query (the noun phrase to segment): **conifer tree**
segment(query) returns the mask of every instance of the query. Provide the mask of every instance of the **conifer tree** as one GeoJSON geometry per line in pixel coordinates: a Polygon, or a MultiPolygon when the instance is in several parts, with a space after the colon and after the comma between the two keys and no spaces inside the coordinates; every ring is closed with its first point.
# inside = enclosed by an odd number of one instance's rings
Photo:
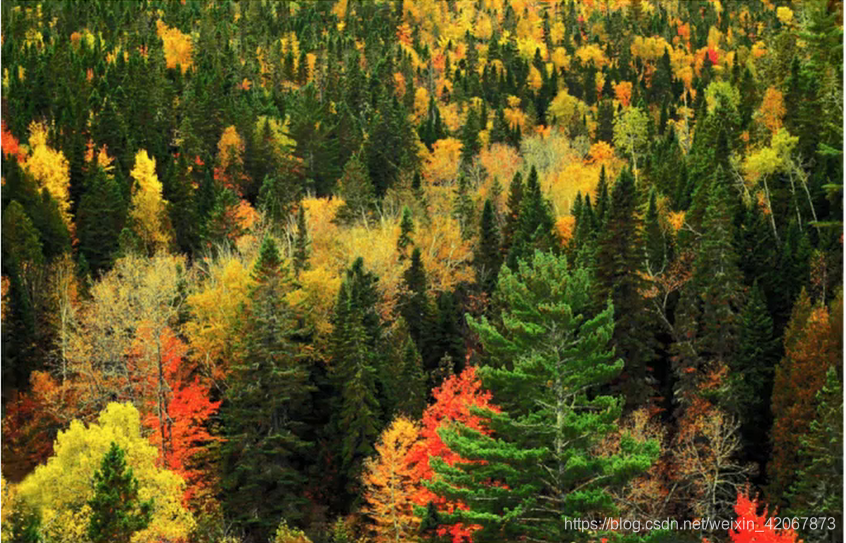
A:
{"type": "Polygon", "coordinates": [[[605,166],[603,165],[600,170],[600,174],[596,192],[597,197],[596,202],[596,212],[595,210],[596,226],[599,230],[604,224],[610,205],[609,187],[605,170],[605,166]]]}
{"type": "Polygon", "coordinates": [[[375,192],[367,169],[358,154],[354,154],[346,164],[339,183],[339,192],[344,201],[344,205],[337,211],[337,219],[347,223],[362,218],[367,218],[375,202],[375,192]]]}
{"type": "Polygon", "coordinates": [[[513,243],[514,237],[516,233],[523,196],[523,186],[522,175],[518,170],[515,174],[511,182],[509,190],[509,195],[507,203],[507,211],[503,228],[503,254],[507,255],[513,243]]]}
{"type": "Polygon", "coordinates": [[[131,468],[127,466],[124,451],[113,441],[110,448],[103,458],[99,470],[95,472],[93,480],[94,494],[88,504],[92,511],[87,532],[88,538],[94,543],[129,543],[134,533],[147,527],[151,521],[153,501],[141,501],[138,494],[138,483],[131,468]]]}
{"type": "Polygon", "coordinates": [[[773,334],[773,323],[766,305],[762,290],[756,280],[753,286],[750,295],[739,319],[739,343],[736,355],[731,362],[732,402],[735,406],[735,413],[739,416],[746,453],[748,457],[762,463],[766,461],[768,444],[767,432],[772,422],[769,401],[772,391],[774,369],[779,359],[779,348],[773,334]]]}
{"type": "Polygon", "coordinates": [[[550,251],[558,249],[559,241],[554,226],[554,219],[550,203],[543,195],[538,178],[537,170],[533,166],[530,172],[522,199],[519,217],[513,243],[510,249],[507,260],[510,267],[515,268],[518,260],[530,258],[533,250],[550,251]]]}
{"type": "Polygon", "coordinates": [[[77,234],[79,238],[79,251],[84,254],[92,272],[96,275],[111,265],[113,257],[118,249],[118,237],[124,225],[126,213],[123,195],[116,181],[105,173],[102,168],[97,168],[88,184],[80,202],[77,217],[77,234]]]}
{"type": "Polygon", "coordinates": [[[613,188],[610,205],[605,216],[596,253],[597,293],[597,302],[601,304],[609,295],[616,309],[616,323],[614,331],[614,343],[618,354],[626,363],[623,385],[628,405],[641,405],[651,395],[648,384],[647,365],[650,360],[651,337],[645,317],[645,304],[641,291],[644,282],[641,274],[644,270],[645,262],[640,219],[637,212],[637,198],[633,177],[628,170],[623,170],[613,188]]]}
{"type": "Polygon", "coordinates": [[[380,374],[377,347],[381,341],[381,323],[375,307],[377,296],[375,289],[377,280],[374,274],[365,271],[363,259],[357,258],[347,273],[338,295],[333,322],[333,331],[330,340],[330,350],[332,358],[330,375],[338,394],[333,419],[333,429],[338,437],[340,457],[339,465],[342,477],[346,482],[346,491],[354,496],[363,460],[372,454],[375,441],[382,429],[383,415],[377,390],[380,374]]]}
{"type": "Polygon", "coordinates": [[[474,258],[477,282],[486,293],[491,294],[495,287],[499,269],[502,263],[502,256],[499,233],[494,209],[491,199],[486,199],[479,228],[479,237],[474,258]]]}
{"type": "Polygon", "coordinates": [[[737,353],[738,344],[739,316],[743,306],[743,294],[736,253],[732,244],[733,236],[732,216],[727,201],[728,195],[723,184],[712,184],[709,201],[703,224],[703,234],[696,253],[692,278],[687,282],[680,298],[676,319],[676,343],[674,347],[677,357],[675,362],[677,382],[676,399],[683,405],[690,401],[697,391],[700,380],[708,373],[732,362],[737,353]]]}
{"type": "Polygon", "coordinates": [[[476,210],[470,191],[469,181],[466,175],[460,173],[455,193],[453,207],[453,216],[459,223],[463,239],[468,239],[472,234],[472,224],[474,223],[476,210]]]}
{"type": "Polygon", "coordinates": [[[569,541],[586,537],[567,527],[561,520],[613,512],[615,508],[608,487],[625,481],[648,468],[658,455],[657,443],[626,440],[617,454],[600,454],[595,447],[598,440],[615,429],[622,409],[622,401],[601,391],[622,370],[623,362],[615,357],[609,342],[613,332],[613,309],[609,302],[598,315],[592,312],[590,272],[568,267],[566,257],[535,252],[531,262],[521,262],[516,272],[503,267],[496,293],[503,312],[493,321],[468,319],[472,329],[478,333],[489,363],[479,369],[484,386],[491,390],[502,412],[485,411],[491,435],[459,425],[440,431],[448,448],[466,460],[449,467],[441,459],[431,459],[438,477],[427,485],[434,493],[467,505],[442,516],[445,523],[461,522],[482,527],[472,535],[474,542],[516,540],[526,537],[536,541],[569,541]]]}
{"type": "Polygon", "coordinates": [[[297,230],[294,243],[293,262],[293,267],[295,278],[299,279],[300,273],[309,269],[310,267],[309,259],[311,242],[309,237],[305,212],[305,206],[301,203],[298,209],[297,216],[297,230]]]}
{"type": "Polygon", "coordinates": [[[427,283],[426,272],[422,260],[422,254],[419,248],[415,247],[412,254],[409,266],[404,273],[405,292],[400,301],[400,314],[405,319],[411,337],[423,357],[426,371],[434,370],[427,356],[431,342],[432,310],[427,290],[427,283]]]}
{"type": "MultiPolygon", "coordinates": [[[[832,366],[827,371],[825,384],[816,396],[816,415],[809,428],[807,435],[800,437],[800,448],[799,453],[803,467],[797,474],[796,481],[791,487],[788,493],[789,507],[787,514],[801,517],[820,516],[828,518],[839,518],[843,511],[842,489],[843,485],[842,463],[843,457],[843,399],[842,384],[837,374],[836,368],[832,366]]],[[[804,541],[811,543],[821,543],[842,540],[843,528],[838,524],[827,521],[817,529],[803,530],[806,535],[804,541]]]]}
{"type": "Polygon", "coordinates": [[[659,222],[657,202],[657,193],[654,188],[650,192],[649,201],[645,218],[645,230],[644,234],[646,246],[646,269],[650,274],[655,275],[661,273],[667,263],[667,247],[666,238],[659,222]]]}
{"type": "Polygon", "coordinates": [[[466,120],[461,130],[461,140],[462,144],[461,157],[461,162],[463,166],[469,166],[475,156],[481,149],[481,143],[479,139],[480,124],[479,115],[474,107],[470,107],[468,111],[466,120]]]}
{"type": "Polygon", "coordinates": [[[302,515],[305,502],[302,492],[304,482],[303,467],[310,444],[304,439],[303,417],[307,412],[311,389],[302,357],[293,339],[298,328],[295,317],[284,296],[292,287],[273,238],[265,237],[252,276],[255,284],[250,295],[251,304],[245,311],[237,361],[233,366],[225,399],[220,411],[226,440],[223,446],[223,467],[224,510],[235,525],[247,532],[253,541],[265,541],[281,516],[295,523],[302,515]],[[258,494],[264,499],[255,500],[258,494]]]}
{"type": "Polygon", "coordinates": [[[397,249],[400,261],[407,259],[407,249],[409,245],[413,245],[414,243],[412,236],[414,232],[414,224],[411,209],[407,206],[403,206],[402,215],[400,223],[400,234],[397,243],[397,249]]]}

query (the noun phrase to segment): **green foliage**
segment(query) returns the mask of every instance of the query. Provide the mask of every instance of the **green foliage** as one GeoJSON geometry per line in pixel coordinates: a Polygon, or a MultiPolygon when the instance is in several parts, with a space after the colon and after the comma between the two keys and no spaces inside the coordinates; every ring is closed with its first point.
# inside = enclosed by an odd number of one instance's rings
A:
{"type": "Polygon", "coordinates": [[[467,319],[470,325],[479,336],[488,360],[479,370],[484,386],[490,389],[502,412],[486,411],[493,437],[461,426],[445,428],[439,433],[447,446],[466,460],[450,466],[436,459],[431,462],[439,477],[427,486],[441,496],[460,500],[468,506],[450,513],[446,522],[460,521],[482,526],[473,536],[476,542],[528,537],[545,541],[584,539],[587,535],[566,529],[562,519],[612,512],[616,509],[608,489],[646,470],[658,455],[657,443],[624,438],[620,454],[600,454],[595,447],[602,438],[615,429],[622,409],[622,400],[601,392],[620,372],[624,363],[615,357],[609,344],[613,331],[613,309],[609,303],[600,313],[594,313],[590,293],[592,280],[586,269],[569,267],[566,258],[537,252],[530,262],[522,262],[516,272],[503,267],[495,296],[503,312],[494,321],[467,319]]]}
{"type": "Polygon", "coordinates": [[[88,504],[92,511],[88,527],[88,537],[94,543],[128,543],[135,532],[145,529],[151,523],[153,502],[138,500],[138,482],[131,469],[127,467],[124,451],[113,441],[110,448],[103,458],[100,468],[93,476],[94,494],[88,504]]]}

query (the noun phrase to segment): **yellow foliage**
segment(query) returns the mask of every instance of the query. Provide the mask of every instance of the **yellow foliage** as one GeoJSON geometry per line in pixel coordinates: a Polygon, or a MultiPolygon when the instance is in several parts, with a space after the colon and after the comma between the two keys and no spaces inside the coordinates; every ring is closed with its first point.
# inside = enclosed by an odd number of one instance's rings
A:
{"type": "Polygon", "coordinates": [[[581,122],[582,116],[587,112],[587,108],[586,104],[577,98],[569,94],[566,90],[562,90],[556,96],[550,105],[549,110],[555,118],[559,126],[566,126],[571,123],[576,122],[581,122]]]}
{"type": "Polygon", "coordinates": [[[726,81],[712,81],[705,90],[705,97],[708,113],[713,112],[718,102],[718,98],[722,98],[729,102],[732,106],[737,107],[740,101],[740,96],[738,90],[726,81]]]}
{"type": "Polygon", "coordinates": [[[390,542],[398,543],[417,541],[416,533],[421,520],[414,515],[414,504],[413,497],[417,489],[417,478],[412,467],[407,464],[406,456],[419,440],[420,429],[419,425],[403,417],[399,417],[383,432],[376,446],[376,456],[365,461],[363,480],[364,486],[365,512],[372,520],[375,543],[390,542]]]}
{"type": "Polygon", "coordinates": [[[776,13],[777,17],[782,24],[788,25],[792,23],[793,19],[793,11],[789,7],[783,6],[777,7],[776,13]]]}
{"type": "Polygon", "coordinates": [[[575,224],[575,217],[571,215],[562,215],[557,218],[556,223],[556,230],[562,241],[565,244],[569,242],[573,235],[575,224]]]}
{"type": "Polygon", "coordinates": [[[415,122],[419,122],[426,117],[428,113],[429,95],[425,87],[417,87],[415,91],[414,108],[414,114],[415,122]]]}
{"type": "Polygon", "coordinates": [[[236,339],[238,321],[242,307],[248,308],[250,304],[249,293],[253,283],[249,270],[239,258],[227,253],[214,260],[201,263],[204,267],[203,275],[207,278],[198,291],[187,298],[187,304],[190,314],[190,320],[185,324],[184,329],[197,360],[207,368],[214,379],[224,379],[232,360],[232,345],[236,339]]]}
{"type": "Polygon", "coordinates": [[[528,84],[532,89],[536,91],[542,87],[543,81],[542,76],[539,70],[535,66],[531,66],[528,78],[528,84]]]}
{"type": "Polygon", "coordinates": [[[92,423],[86,428],[82,422],[74,420],[66,431],[60,432],[54,445],[54,454],[45,465],[41,465],[19,485],[20,497],[41,511],[43,529],[51,540],[72,543],[83,542],[91,511],[87,503],[93,496],[92,478],[113,441],[125,451],[127,464],[139,482],[139,499],[154,501],[153,516],[148,528],[134,535],[133,543],[186,538],[194,524],[193,516],[182,506],[182,493],[186,483],[175,473],[156,466],[158,451],[141,434],[140,413],[130,404],[111,403],[99,415],[98,423],[92,423]]]}
{"type": "Polygon", "coordinates": [[[769,87],[765,92],[759,113],[762,122],[772,133],[776,133],[781,128],[783,118],[787,110],[784,105],[782,93],[774,87],[769,87]]]}
{"type": "Polygon", "coordinates": [[[772,136],[771,145],[758,150],[747,156],[743,163],[743,169],[749,182],[754,183],[763,177],[779,172],[783,172],[789,165],[791,160],[790,156],[798,141],[798,137],[791,136],[787,130],[782,128],[772,136]]]}
{"type": "Polygon", "coordinates": [[[189,69],[193,67],[193,62],[192,55],[193,45],[191,36],[183,33],[177,28],[170,28],[161,20],[156,20],[157,31],[157,35],[162,39],[167,68],[175,68],[179,66],[183,74],[189,69]]]}
{"type": "Polygon", "coordinates": [[[565,49],[560,47],[554,50],[551,59],[556,68],[561,69],[569,69],[570,63],[570,58],[565,49]]]}
{"type": "Polygon", "coordinates": [[[666,49],[673,50],[672,46],[663,38],[658,36],[643,37],[645,36],[636,36],[631,46],[631,52],[634,57],[641,58],[648,61],[654,61],[660,58],[664,53],[666,49]]]}
{"type": "Polygon", "coordinates": [[[619,83],[614,86],[615,97],[624,107],[628,107],[630,104],[632,93],[633,84],[628,81],[624,81],[619,83]]]}
{"type": "Polygon", "coordinates": [[[166,249],[172,241],[167,224],[166,206],[168,202],[162,198],[162,185],[157,177],[155,169],[155,159],[150,157],[143,148],[136,155],[135,166],[129,175],[138,183],[133,189],[130,216],[133,221],[136,233],[151,254],[159,250],[166,249]]]}
{"type": "Polygon", "coordinates": [[[461,140],[451,137],[435,141],[432,152],[427,159],[423,171],[424,176],[430,184],[436,184],[449,183],[457,178],[460,161],[462,146],[461,140]]]}
{"type": "Polygon", "coordinates": [[[70,196],[69,191],[70,175],[69,164],[62,151],[57,151],[47,146],[47,126],[43,123],[32,122],[29,127],[30,134],[29,143],[31,153],[25,162],[24,167],[35,180],[39,190],[45,188],[56,201],[63,219],[68,226],[71,222],[70,211],[70,196]]]}
{"type": "Polygon", "coordinates": [[[600,69],[606,65],[608,61],[599,45],[593,43],[583,46],[576,50],[575,55],[581,60],[583,65],[587,65],[591,61],[593,61],[596,67],[600,69]]]}

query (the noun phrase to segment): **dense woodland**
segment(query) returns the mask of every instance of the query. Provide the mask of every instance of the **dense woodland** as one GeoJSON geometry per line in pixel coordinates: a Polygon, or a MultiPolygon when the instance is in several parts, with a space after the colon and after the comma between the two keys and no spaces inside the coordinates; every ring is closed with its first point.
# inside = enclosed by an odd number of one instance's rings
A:
{"type": "Polygon", "coordinates": [[[630,0],[46,1],[2,3],[2,538],[11,542],[211,542],[244,543],[673,541],[843,542],[842,2],[831,0],[630,0]],[[628,532],[574,529],[567,519],[743,519],[761,529],[628,532]],[[772,524],[772,515],[800,518],[786,529],[772,524]]]}

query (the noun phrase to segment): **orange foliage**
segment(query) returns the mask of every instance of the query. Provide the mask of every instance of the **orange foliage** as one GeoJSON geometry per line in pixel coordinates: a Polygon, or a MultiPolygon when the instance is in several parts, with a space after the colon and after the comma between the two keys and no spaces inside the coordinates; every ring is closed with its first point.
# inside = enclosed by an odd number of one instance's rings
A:
{"type": "Polygon", "coordinates": [[[435,141],[432,152],[426,159],[426,163],[423,170],[423,174],[429,184],[436,185],[446,183],[450,183],[457,178],[461,154],[462,144],[457,138],[447,138],[435,141]]]}
{"type": "Polygon", "coordinates": [[[376,542],[413,541],[420,521],[414,514],[414,502],[412,498],[418,480],[405,460],[410,450],[418,443],[420,426],[401,416],[384,430],[376,447],[377,457],[366,460],[363,480],[365,488],[364,498],[367,504],[365,510],[372,519],[374,526],[373,530],[376,542]]]}
{"type": "MultiPolygon", "coordinates": [[[[491,403],[491,392],[482,389],[480,381],[477,377],[475,367],[469,366],[459,375],[454,375],[445,380],[441,386],[433,390],[434,403],[425,410],[423,416],[423,427],[420,433],[421,441],[411,449],[406,460],[413,470],[418,480],[429,480],[435,475],[429,460],[434,457],[439,457],[449,466],[465,460],[447,447],[438,434],[439,429],[457,422],[480,432],[489,433],[483,418],[470,412],[470,407],[477,407],[498,412],[498,408],[491,403]]],[[[457,507],[467,507],[459,503],[450,503],[444,498],[436,496],[424,486],[420,485],[413,499],[419,506],[425,506],[432,501],[441,510],[448,512],[457,507]]],[[[438,531],[440,536],[451,535],[453,543],[469,541],[472,533],[476,528],[472,526],[465,526],[460,523],[452,526],[441,526],[438,531]]]]}
{"type": "Polygon", "coordinates": [[[622,107],[629,107],[632,93],[632,83],[628,81],[624,81],[619,83],[614,86],[615,96],[618,101],[624,106],[622,107]]]}
{"type": "MultiPolygon", "coordinates": [[[[152,431],[149,437],[151,443],[159,449],[162,466],[181,475],[187,483],[184,498],[186,503],[200,496],[209,485],[206,474],[197,464],[195,458],[209,443],[222,440],[210,434],[205,426],[207,419],[216,412],[221,402],[209,400],[210,385],[202,382],[196,372],[197,364],[188,364],[184,358],[188,347],[166,327],[160,336],[162,365],[167,388],[166,415],[162,419],[157,412],[155,399],[149,400],[149,412],[143,419],[143,424],[152,431]]],[[[137,343],[151,343],[150,328],[143,328],[138,331],[137,343]]],[[[155,373],[149,379],[155,379],[155,373]]],[[[136,351],[140,346],[136,343],[136,351]]]]}
{"type": "Polygon", "coordinates": [[[163,46],[167,68],[175,68],[179,66],[183,74],[193,66],[192,55],[193,45],[191,35],[183,34],[178,28],[170,28],[161,20],[156,20],[157,34],[163,41],[163,46]]]}
{"type": "Polygon", "coordinates": [[[0,134],[2,134],[2,139],[0,139],[0,146],[5,157],[14,156],[21,165],[25,161],[26,155],[20,147],[19,142],[7,129],[5,124],[5,120],[0,121],[0,134]]]}
{"type": "Polygon", "coordinates": [[[782,121],[786,111],[784,104],[782,92],[773,87],[769,87],[765,92],[761,105],[760,112],[762,122],[774,135],[782,126],[782,121]]]}
{"type": "Polygon", "coordinates": [[[757,514],[760,507],[757,498],[750,498],[748,488],[742,492],[738,492],[736,503],[734,507],[737,517],[735,525],[729,532],[729,536],[732,543],[797,543],[798,536],[792,529],[782,530],[776,530],[777,523],[768,516],[768,510],[765,505],[762,514],[757,514]]]}

